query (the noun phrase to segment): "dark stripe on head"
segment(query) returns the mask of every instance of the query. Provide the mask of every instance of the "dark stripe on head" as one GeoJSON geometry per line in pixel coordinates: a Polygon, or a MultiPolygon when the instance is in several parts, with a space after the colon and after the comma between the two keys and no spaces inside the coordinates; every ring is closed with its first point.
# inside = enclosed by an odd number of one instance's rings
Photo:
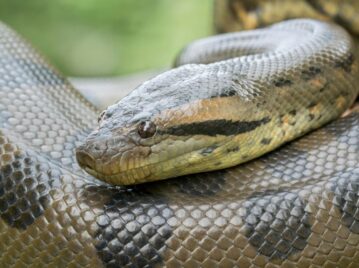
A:
{"type": "Polygon", "coordinates": [[[243,133],[249,132],[263,125],[268,123],[271,119],[268,117],[264,117],[263,119],[251,121],[234,121],[222,119],[205,121],[179,125],[170,127],[166,129],[157,132],[163,134],[167,134],[177,136],[205,135],[210,136],[223,135],[228,136],[233,135],[237,135],[243,133]]]}

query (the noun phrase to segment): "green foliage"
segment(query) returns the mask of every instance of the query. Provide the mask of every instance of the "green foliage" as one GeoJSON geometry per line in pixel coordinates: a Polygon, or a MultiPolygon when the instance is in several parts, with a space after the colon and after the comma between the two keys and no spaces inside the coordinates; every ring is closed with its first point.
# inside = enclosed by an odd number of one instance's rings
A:
{"type": "Polygon", "coordinates": [[[0,0],[0,18],[21,33],[46,55],[59,68],[68,75],[77,76],[95,76],[118,75],[148,69],[165,67],[171,65],[175,56],[183,46],[191,40],[211,34],[212,30],[212,0],[108,0],[104,1],[86,0],[54,0],[50,1],[38,0],[25,1],[21,0],[0,0]]]}

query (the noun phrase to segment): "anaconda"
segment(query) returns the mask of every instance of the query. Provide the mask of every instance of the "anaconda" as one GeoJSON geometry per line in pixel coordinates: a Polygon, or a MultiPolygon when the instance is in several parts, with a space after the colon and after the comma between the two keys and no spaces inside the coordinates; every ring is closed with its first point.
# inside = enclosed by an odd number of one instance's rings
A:
{"type": "MultiPolygon", "coordinates": [[[[304,137],[258,159],[242,165],[217,171],[185,176],[180,178],[126,187],[111,186],[96,179],[81,170],[76,163],[74,149],[82,143],[89,132],[96,127],[97,110],[74,90],[66,80],[19,36],[6,26],[0,25],[0,255],[1,267],[49,266],[62,267],[137,267],[165,266],[170,267],[281,267],[356,267],[359,263],[359,220],[358,216],[359,158],[359,108],[354,108],[351,113],[304,137]]],[[[347,77],[355,70],[357,62],[344,57],[334,65],[335,69],[329,79],[347,77]]],[[[323,82],[323,73],[310,69],[302,75],[316,84],[323,82]]],[[[285,79],[276,81],[281,89],[290,85],[285,79]]],[[[290,124],[291,110],[282,120],[290,124]]],[[[314,115],[318,104],[308,104],[314,115]]]]}

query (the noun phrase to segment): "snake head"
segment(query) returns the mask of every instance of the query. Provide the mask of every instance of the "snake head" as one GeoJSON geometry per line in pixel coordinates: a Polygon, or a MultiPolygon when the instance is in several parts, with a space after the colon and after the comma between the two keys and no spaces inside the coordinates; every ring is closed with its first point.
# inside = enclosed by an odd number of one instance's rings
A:
{"type": "Polygon", "coordinates": [[[199,65],[186,65],[164,73],[143,84],[116,104],[109,107],[99,116],[99,125],[76,150],[76,155],[79,165],[89,173],[100,179],[113,184],[127,185],[175,177],[191,173],[196,173],[219,168],[223,166],[219,160],[226,150],[228,143],[236,133],[239,126],[235,119],[224,119],[234,116],[231,108],[238,105],[239,98],[232,98],[212,97],[220,94],[217,87],[209,87],[208,82],[214,74],[206,71],[206,67],[202,66],[200,74],[196,70],[199,65]],[[201,87],[205,90],[197,90],[201,87]]]}
{"type": "Polygon", "coordinates": [[[214,72],[205,65],[186,65],[164,73],[144,83],[116,104],[109,107],[99,116],[99,126],[85,141],[77,150],[76,156],[79,164],[89,173],[109,183],[123,185],[134,184],[164,179],[189,174],[219,169],[235,165],[246,157],[246,149],[241,141],[247,144],[253,141],[248,135],[256,136],[261,131],[260,127],[270,121],[268,116],[261,114],[255,104],[238,95],[237,91],[239,86],[237,79],[235,87],[230,77],[224,77],[222,72],[220,77],[214,77],[214,72]],[[218,83],[210,82],[218,79],[218,83]]]}
{"type": "Polygon", "coordinates": [[[80,166],[90,174],[106,181],[116,184],[129,184],[135,182],[135,178],[145,176],[141,172],[140,168],[137,168],[151,152],[150,147],[143,145],[141,140],[145,139],[148,140],[156,134],[156,126],[149,121],[140,121],[134,124],[128,124],[124,119],[128,118],[121,111],[116,115],[116,110],[121,108],[113,105],[101,113],[98,119],[99,127],[95,130],[86,138],[85,142],[76,149],[76,157],[80,166]],[[137,175],[138,172],[142,175],[137,175]]]}

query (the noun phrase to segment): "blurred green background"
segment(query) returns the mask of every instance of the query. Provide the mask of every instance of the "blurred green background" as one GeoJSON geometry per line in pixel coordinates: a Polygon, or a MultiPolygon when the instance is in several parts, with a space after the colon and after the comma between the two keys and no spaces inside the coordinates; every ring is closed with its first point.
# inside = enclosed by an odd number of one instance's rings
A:
{"type": "Polygon", "coordinates": [[[40,0],[0,0],[0,19],[14,28],[29,40],[50,59],[52,63],[68,76],[106,76],[121,75],[139,71],[170,66],[175,56],[184,45],[190,41],[200,37],[206,36],[212,33],[212,0],[108,0],[104,1],[92,0],[54,0],[50,1],[40,0]]]}

